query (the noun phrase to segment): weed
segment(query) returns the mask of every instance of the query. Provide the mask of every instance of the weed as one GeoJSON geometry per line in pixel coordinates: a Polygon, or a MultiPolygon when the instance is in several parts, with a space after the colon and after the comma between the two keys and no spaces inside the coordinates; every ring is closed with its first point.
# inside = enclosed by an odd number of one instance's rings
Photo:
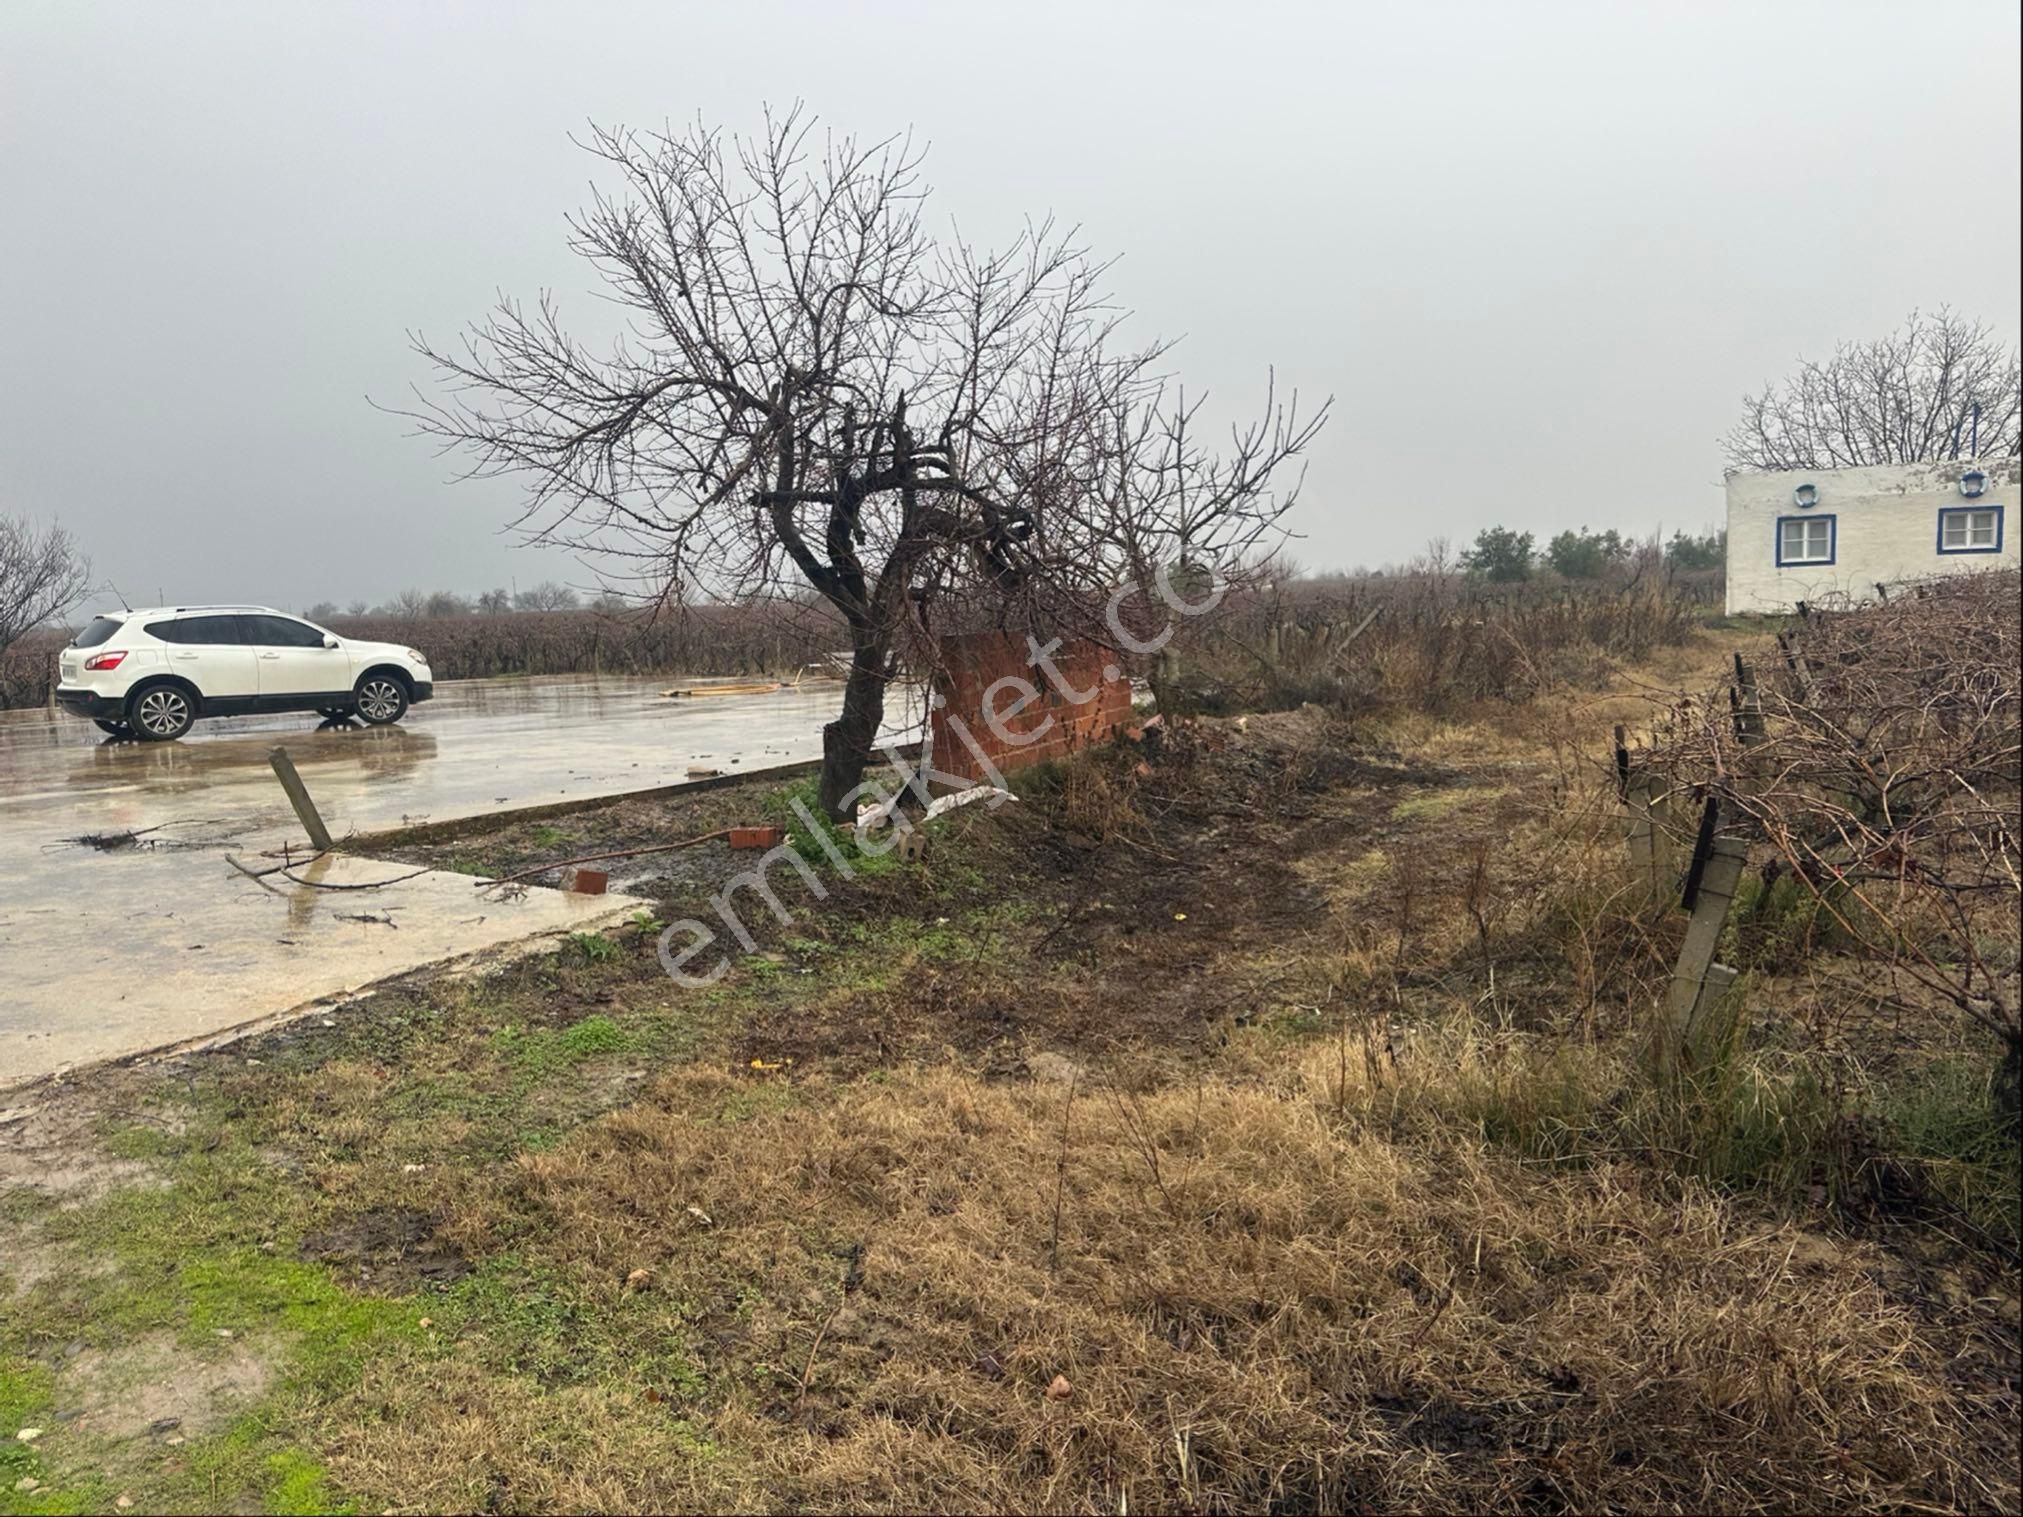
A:
{"type": "Polygon", "coordinates": [[[575,932],[568,935],[565,944],[564,952],[572,952],[585,961],[592,963],[602,963],[618,958],[623,950],[619,944],[599,932],[575,932]]]}
{"type": "Polygon", "coordinates": [[[903,867],[890,843],[869,850],[859,847],[854,827],[835,823],[822,814],[818,797],[819,777],[809,777],[784,787],[767,801],[766,813],[787,827],[789,844],[802,858],[822,871],[834,868],[833,859],[840,856],[855,876],[871,880],[896,872],[903,867]]]}
{"type": "Polygon", "coordinates": [[[1938,1058],[1887,1085],[1877,1096],[1874,1109],[1901,1152],[1921,1160],[1935,1188],[1977,1226],[1994,1237],[2012,1242],[2023,1236],[2023,1220],[2019,1220],[2019,1196],[2023,1196],[2023,1163],[1997,1098],[1991,1062],[1961,1056],[1938,1058]]]}

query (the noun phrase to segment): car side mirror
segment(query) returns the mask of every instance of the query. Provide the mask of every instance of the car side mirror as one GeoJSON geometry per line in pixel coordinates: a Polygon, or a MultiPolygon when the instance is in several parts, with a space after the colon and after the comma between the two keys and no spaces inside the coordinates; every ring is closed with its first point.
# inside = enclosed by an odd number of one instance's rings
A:
{"type": "Polygon", "coordinates": [[[322,646],[327,649],[336,649],[340,647],[339,639],[332,635],[326,635],[323,640],[322,646]]]}

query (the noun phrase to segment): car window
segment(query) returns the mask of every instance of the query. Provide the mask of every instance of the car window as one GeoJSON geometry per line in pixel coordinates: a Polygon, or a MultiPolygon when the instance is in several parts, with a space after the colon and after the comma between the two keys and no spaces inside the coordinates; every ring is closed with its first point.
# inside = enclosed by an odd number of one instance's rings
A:
{"type": "Polygon", "coordinates": [[[241,619],[234,616],[200,616],[149,624],[146,630],[152,635],[165,642],[190,645],[242,645],[245,641],[239,625],[241,619]]]}
{"type": "Polygon", "coordinates": [[[119,618],[96,617],[83,629],[73,641],[72,646],[78,648],[88,648],[100,646],[109,640],[124,624],[124,620],[119,618]]]}
{"type": "Polygon", "coordinates": [[[254,645],[305,648],[322,648],[324,641],[323,633],[303,623],[277,616],[258,615],[239,618],[245,627],[245,641],[254,645]]]}

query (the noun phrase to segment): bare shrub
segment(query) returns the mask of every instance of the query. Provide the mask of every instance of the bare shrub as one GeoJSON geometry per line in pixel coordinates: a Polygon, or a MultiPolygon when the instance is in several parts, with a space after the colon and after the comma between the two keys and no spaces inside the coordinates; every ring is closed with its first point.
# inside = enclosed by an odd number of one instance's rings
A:
{"type": "Polygon", "coordinates": [[[26,633],[66,611],[85,591],[91,569],[68,532],[54,524],[38,529],[28,521],[11,516],[0,516],[0,653],[6,650],[26,633]]]}
{"type": "Polygon", "coordinates": [[[1406,574],[1280,583],[1266,590],[1234,594],[1214,616],[1196,619],[1182,629],[1183,645],[1201,677],[1227,690],[1222,705],[1294,705],[1305,699],[1361,707],[1396,705],[1441,712],[1482,700],[1521,701],[1558,686],[1597,686],[1612,669],[1689,639],[1718,600],[1717,576],[1666,573],[1655,550],[1645,549],[1628,568],[1606,579],[1505,585],[1432,567],[1406,574]]]}
{"type": "Polygon", "coordinates": [[[2002,342],[1991,327],[1942,308],[1931,316],[1914,311],[1900,329],[1877,340],[1843,344],[1825,361],[1803,361],[1791,377],[1744,398],[1744,415],[1723,442],[1729,462],[1734,468],[1768,470],[1819,469],[2014,455],[2023,447],[2023,394],[2016,346],[2002,342]]]}

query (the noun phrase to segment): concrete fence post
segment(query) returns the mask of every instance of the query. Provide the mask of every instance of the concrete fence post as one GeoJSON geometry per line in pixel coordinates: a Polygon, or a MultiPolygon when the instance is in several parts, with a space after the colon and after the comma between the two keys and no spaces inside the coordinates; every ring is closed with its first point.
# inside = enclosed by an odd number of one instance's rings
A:
{"type": "Polygon", "coordinates": [[[1654,879],[1654,829],[1650,806],[1652,783],[1648,778],[1628,780],[1624,792],[1626,810],[1626,836],[1633,874],[1641,884],[1650,884],[1654,879]]]}
{"type": "Polygon", "coordinates": [[[1731,694],[1736,739],[1740,745],[1750,745],[1761,741],[1765,734],[1759,686],[1754,668],[1737,652],[1734,656],[1735,684],[1731,694]]]}
{"type": "Polygon", "coordinates": [[[1738,839],[1714,838],[1705,858],[1685,937],[1679,953],[1664,1005],[1662,1036],[1669,1064],[1683,1056],[1703,1019],[1737,979],[1737,970],[1717,963],[1715,957],[1746,860],[1746,845],[1738,839]]]}
{"type": "Polygon", "coordinates": [[[304,784],[284,747],[276,746],[270,751],[270,763],[311,843],[320,852],[329,852],[333,846],[332,840],[304,784]]]}
{"type": "Polygon", "coordinates": [[[1652,778],[1629,778],[1624,785],[1624,801],[1627,808],[1626,833],[1633,874],[1639,883],[1655,891],[1669,890],[1676,875],[1674,840],[1671,833],[1671,805],[1667,794],[1652,778]]]}

